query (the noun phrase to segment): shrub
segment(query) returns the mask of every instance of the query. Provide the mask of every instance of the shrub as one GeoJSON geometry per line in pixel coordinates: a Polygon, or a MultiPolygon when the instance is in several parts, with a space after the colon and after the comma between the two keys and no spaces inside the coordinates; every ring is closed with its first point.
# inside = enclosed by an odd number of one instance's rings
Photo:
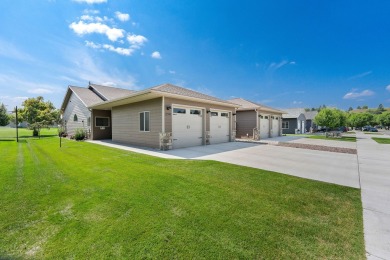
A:
{"type": "Polygon", "coordinates": [[[77,130],[76,128],[75,134],[74,136],[75,140],[79,141],[80,140],[84,140],[86,135],[85,136],[85,131],[82,129],[78,128],[77,130]]]}

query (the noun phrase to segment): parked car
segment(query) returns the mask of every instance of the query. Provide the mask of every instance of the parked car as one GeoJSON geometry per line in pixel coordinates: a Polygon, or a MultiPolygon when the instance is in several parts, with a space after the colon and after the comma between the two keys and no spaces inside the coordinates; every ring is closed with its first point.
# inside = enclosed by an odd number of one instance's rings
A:
{"type": "Polygon", "coordinates": [[[362,131],[370,131],[368,130],[372,127],[370,126],[364,126],[362,129],[362,131]]]}
{"type": "Polygon", "coordinates": [[[378,131],[375,127],[371,127],[366,131],[373,132],[378,132],[378,131]]]}
{"type": "Polygon", "coordinates": [[[383,126],[381,125],[376,125],[375,128],[379,129],[383,129],[383,126]]]}
{"type": "Polygon", "coordinates": [[[348,127],[342,126],[340,127],[336,130],[343,132],[348,132],[349,131],[348,127]]]}

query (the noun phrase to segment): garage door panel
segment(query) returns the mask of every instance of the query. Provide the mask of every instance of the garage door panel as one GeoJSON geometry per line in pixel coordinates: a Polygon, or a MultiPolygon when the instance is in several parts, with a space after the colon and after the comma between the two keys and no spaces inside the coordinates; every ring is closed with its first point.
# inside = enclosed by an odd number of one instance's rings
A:
{"type": "Polygon", "coordinates": [[[279,136],[279,117],[274,117],[276,118],[272,119],[272,137],[276,137],[279,136]]]}
{"type": "Polygon", "coordinates": [[[203,120],[202,113],[200,109],[192,108],[183,108],[177,107],[173,108],[172,121],[172,130],[173,148],[179,148],[203,145],[203,120]]]}
{"type": "Polygon", "coordinates": [[[215,144],[219,143],[228,142],[230,141],[230,120],[229,113],[227,112],[219,112],[212,111],[210,117],[210,137],[211,135],[210,142],[211,144],[215,144]]]}
{"type": "Polygon", "coordinates": [[[260,117],[260,138],[262,139],[269,138],[269,116],[264,116],[260,117]]]}

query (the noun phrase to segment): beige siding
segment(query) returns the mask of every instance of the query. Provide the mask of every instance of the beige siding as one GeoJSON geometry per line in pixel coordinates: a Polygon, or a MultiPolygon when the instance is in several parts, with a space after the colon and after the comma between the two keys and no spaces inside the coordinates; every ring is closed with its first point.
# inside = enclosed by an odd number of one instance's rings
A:
{"type": "Polygon", "coordinates": [[[112,108],[112,139],[113,141],[155,148],[159,148],[159,134],[162,128],[162,98],[158,98],[149,100],[112,108]],[[140,115],[139,113],[145,111],[150,111],[150,132],[140,132],[140,115]]]}
{"type": "Polygon", "coordinates": [[[89,110],[73,92],[71,95],[68,103],[63,114],[63,122],[66,128],[66,132],[67,132],[69,136],[71,136],[75,134],[75,130],[78,128],[84,129],[86,131],[90,131],[90,126],[87,126],[87,121],[90,116],[91,118],[91,113],[89,110]],[[78,120],[74,122],[74,116],[76,113],[78,120]]]}
{"type": "Polygon", "coordinates": [[[256,128],[256,111],[252,110],[253,111],[237,111],[236,119],[237,125],[237,130],[236,137],[239,138],[249,136],[249,137],[253,137],[253,129],[256,128]]]}
{"type": "MultiPolygon", "coordinates": [[[[180,105],[191,106],[205,108],[206,111],[212,109],[217,109],[229,111],[233,113],[235,113],[235,108],[212,104],[208,103],[205,99],[205,103],[178,99],[169,98],[165,98],[165,107],[170,106],[172,107],[173,104],[180,105]]],[[[171,132],[172,130],[172,110],[166,110],[165,108],[165,132],[171,132]]],[[[210,131],[210,114],[206,113],[206,131],[210,131]]],[[[236,129],[235,128],[235,122],[232,122],[232,130],[236,129]]],[[[234,121],[234,116],[231,120],[233,119],[234,121]]]]}
{"type": "Polygon", "coordinates": [[[92,138],[93,140],[110,139],[112,138],[112,128],[111,111],[109,110],[93,110],[92,115],[93,120],[91,120],[92,134],[92,138]],[[108,117],[110,122],[110,126],[108,127],[104,127],[104,129],[99,128],[101,127],[96,127],[96,117],[108,117]]]}

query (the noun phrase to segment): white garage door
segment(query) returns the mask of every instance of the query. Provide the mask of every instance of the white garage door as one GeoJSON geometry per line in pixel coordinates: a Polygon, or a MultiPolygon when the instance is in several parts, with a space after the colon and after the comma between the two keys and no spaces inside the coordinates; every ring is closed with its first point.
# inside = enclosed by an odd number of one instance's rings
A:
{"type": "Polygon", "coordinates": [[[278,116],[274,116],[274,118],[270,120],[272,120],[272,137],[276,137],[279,136],[279,118],[278,116]]]}
{"type": "Polygon", "coordinates": [[[260,139],[269,138],[269,116],[265,116],[261,115],[260,118],[260,139]]]}
{"type": "Polygon", "coordinates": [[[172,130],[173,148],[179,148],[203,145],[203,123],[202,110],[197,108],[178,107],[174,107],[172,112],[172,130]]]}
{"type": "Polygon", "coordinates": [[[230,141],[230,122],[229,113],[227,112],[215,111],[211,111],[210,114],[210,144],[215,144],[219,143],[228,142],[230,141]]]}

